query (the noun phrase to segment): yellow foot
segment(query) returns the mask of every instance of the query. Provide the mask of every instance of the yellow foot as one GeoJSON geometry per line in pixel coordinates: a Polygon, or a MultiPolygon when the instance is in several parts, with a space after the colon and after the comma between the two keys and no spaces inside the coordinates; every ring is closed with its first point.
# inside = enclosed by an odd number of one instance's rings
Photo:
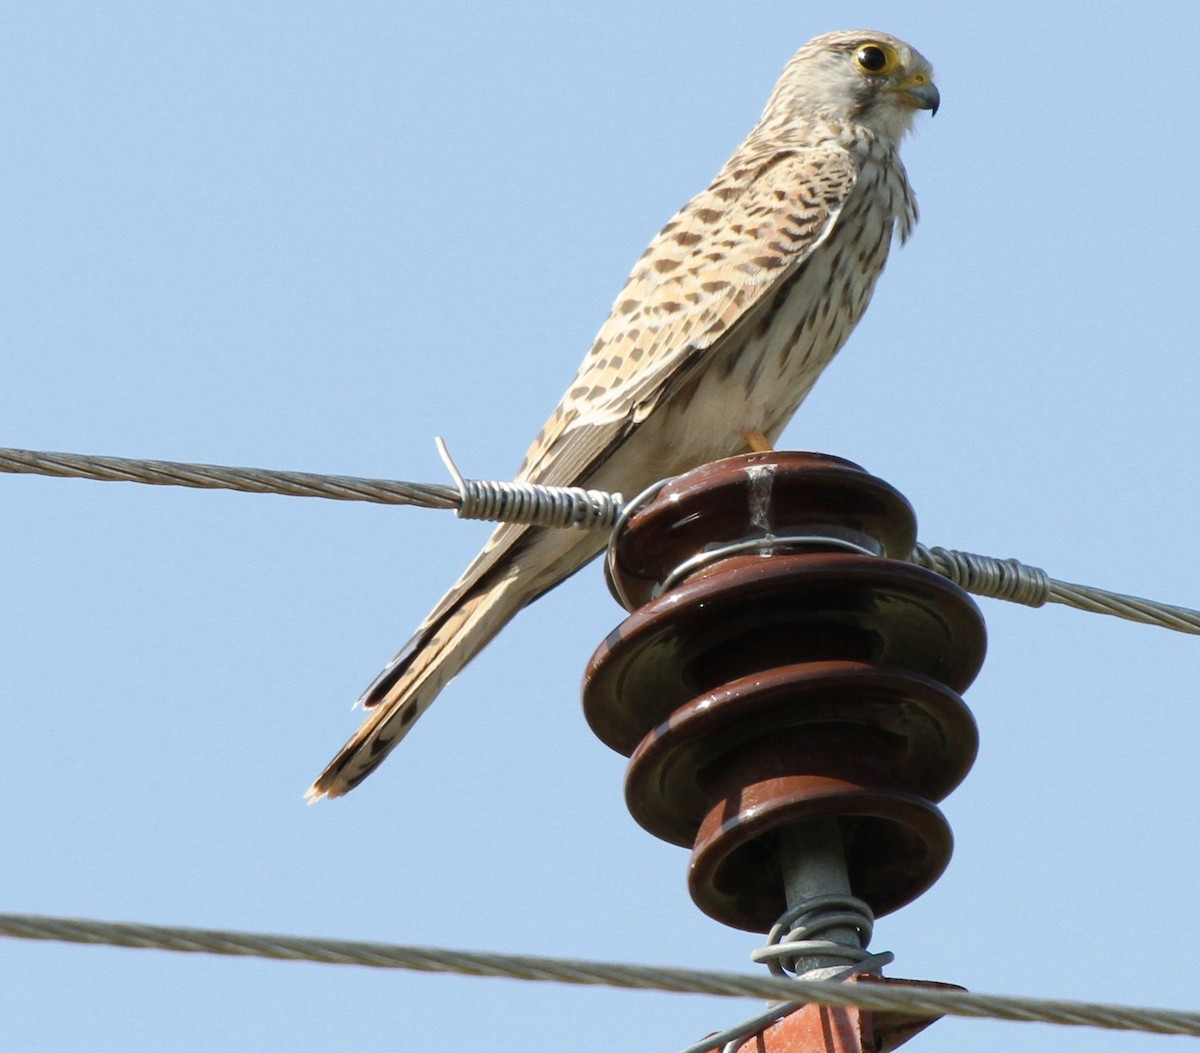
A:
{"type": "Polygon", "coordinates": [[[744,439],[752,452],[760,453],[773,452],[774,448],[770,440],[760,431],[752,430],[743,433],[744,439]]]}

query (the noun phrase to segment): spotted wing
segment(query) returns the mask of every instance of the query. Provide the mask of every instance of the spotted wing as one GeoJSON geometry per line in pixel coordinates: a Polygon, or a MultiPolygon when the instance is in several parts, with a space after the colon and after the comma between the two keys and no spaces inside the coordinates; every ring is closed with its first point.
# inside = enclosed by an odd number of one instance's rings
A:
{"type": "Polygon", "coordinates": [[[829,235],[856,181],[858,170],[845,150],[833,146],[777,152],[733,159],[709,188],[688,203],[661,231],[638,262],[570,388],[526,456],[519,479],[563,486],[583,483],[617,446],[629,429],[674,393],[694,370],[702,369],[722,340],[733,339],[741,324],[781,286],[829,235]]]}

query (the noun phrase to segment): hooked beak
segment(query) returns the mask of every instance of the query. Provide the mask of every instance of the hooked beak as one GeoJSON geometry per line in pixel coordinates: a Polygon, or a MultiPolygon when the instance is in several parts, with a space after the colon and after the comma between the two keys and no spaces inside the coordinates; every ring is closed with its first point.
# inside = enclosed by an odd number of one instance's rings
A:
{"type": "Polygon", "coordinates": [[[933,82],[923,75],[918,75],[918,77],[898,85],[896,90],[915,108],[928,110],[935,116],[940,104],[940,94],[933,82]]]}

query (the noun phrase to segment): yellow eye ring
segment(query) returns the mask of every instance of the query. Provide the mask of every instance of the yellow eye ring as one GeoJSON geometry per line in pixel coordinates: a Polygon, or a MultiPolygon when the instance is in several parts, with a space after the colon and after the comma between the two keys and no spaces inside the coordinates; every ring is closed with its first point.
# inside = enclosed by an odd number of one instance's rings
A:
{"type": "Polygon", "coordinates": [[[897,62],[897,57],[891,49],[878,43],[867,43],[860,46],[855,53],[855,61],[861,70],[872,75],[879,75],[889,73],[894,69],[897,62]]]}

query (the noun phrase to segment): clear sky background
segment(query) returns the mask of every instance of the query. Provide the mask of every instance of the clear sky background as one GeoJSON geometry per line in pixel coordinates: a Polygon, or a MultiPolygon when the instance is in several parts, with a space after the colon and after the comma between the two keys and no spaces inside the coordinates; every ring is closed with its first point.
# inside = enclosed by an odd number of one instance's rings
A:
{"type": "MultiPolygon", "coordinates": [[[[674,210],[705,184],[752,125],[789,54],[818,32],[867,25],[904,36],[935,63],[944,107],[904,149],[924,217],[910,246],[894,254],[866,318],[781,442],[849,457],[896,485],[918,509],[922,541],[1033,561],[1057,576],[1197,607],[1197,402],[1200,389],[1200,5],[1182,2],[997,5],[934,3],[209,3],[7,4],[0,16],[0,445],[444,482],[432,436],[444,434],[467,475],[507,478],[569,380],[636,256],[674,210]]],[[[593,738],[580,713],[577,687],[588,656],[621,617],[593,566],[525,613],[454,685],[381,771],[348,799],[305,808],[302,791],[357,724],[349,705],[469,559],[489,529],[434,511],[25,477],[0,477],[0,731],[4,768],[0,910],[745,970],[758,939],[708,921],[686,896],[686,851],[654,841],[624,811],[623,760],[593,738]]],[[[944,806],[958,841],[948,873],[921,900],[879,923],[873,948],[897,953],[893,975],[957,982],[976,990],[1200,1008],[1189,949],[1199,943],[1197,639],[1059,608],[1032,610],[985,600],[990,656],[968,699],[982,730],[978,764],[944,806]]],[[[671,1051],[751,1013],[757,1003],[0,940],[0,1047],[16,1050],[306,1050],[671,1051]]],[[[911,1049],[1160,1050],[1172,1039],[946,1019],[911,1049]]]]}

